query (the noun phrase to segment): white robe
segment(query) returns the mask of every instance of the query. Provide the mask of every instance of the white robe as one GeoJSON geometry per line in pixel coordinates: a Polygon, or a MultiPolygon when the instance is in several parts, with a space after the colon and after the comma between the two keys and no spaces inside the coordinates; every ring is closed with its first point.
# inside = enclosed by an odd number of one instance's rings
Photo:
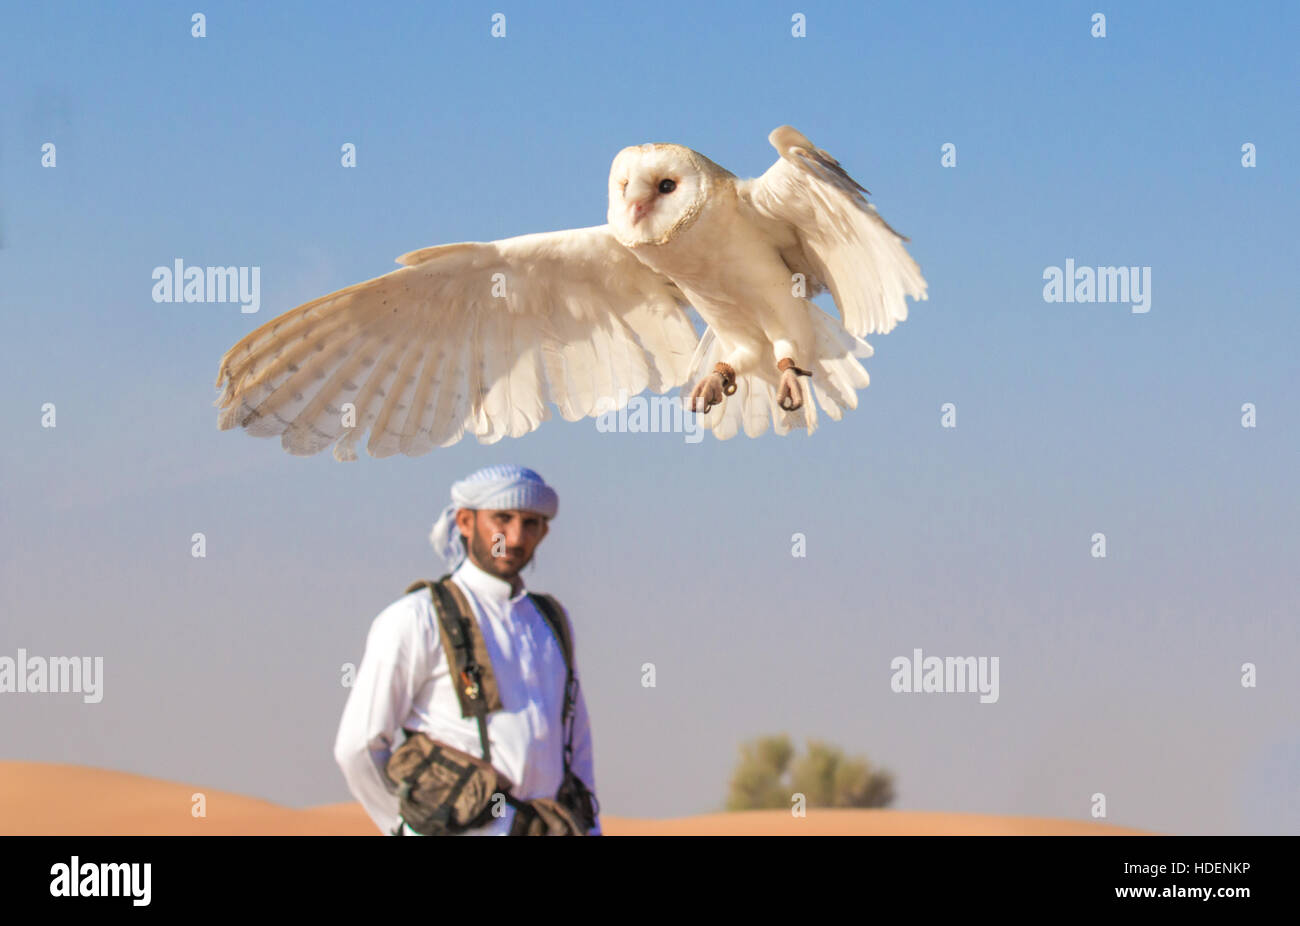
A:
{"type": "MultiPolygon", "coordinates": [[[[351,791],[383,834],[392,834],[399,820],[398,797],[381,773],[393,749],[404,739],[403,726],[481,758],[483,754],[476,719],[462,717],[429,591],[425,588],[393,602],[375,618],[340,723],[333,752],[351,791]]],[[[566,669],[562,649],[545,620],[522,589],[514,596],[509,583],[480,569],[468,557],[452,575],[472,605],[488,651],[504,709],[486,715],[492,764],[515,784],[511,793],[519,799],[554,798],[563,778],[563,742],[562,711],[566,669]]],[[[573,770],[595,794],[592,741],[585,699],[579,684],[573,735],[573,770]]],[[[516,812],[508,806],[505,814],[482,827],[467,831],[464,835],[506,835],[516,812]]],[[[599,817],[591,835],[601,833],[599,817]]]]}

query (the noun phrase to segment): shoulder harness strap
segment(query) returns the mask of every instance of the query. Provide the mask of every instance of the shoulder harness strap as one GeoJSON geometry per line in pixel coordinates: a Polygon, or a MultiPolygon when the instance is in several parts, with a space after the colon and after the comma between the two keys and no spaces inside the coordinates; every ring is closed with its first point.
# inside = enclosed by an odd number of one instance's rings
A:
{"type": "Polygon", "coordinates": [[[563,608],[555,598],[549,594],[529,592],[529,596],[552,629],[562,650],[567,666],[571,667],[573,662],[571,625],[563,608]]]}
{"type": "Polygon", "coordinates": [[[423,580],[410,585],[406,594],[425,588],[429,589],[437,616],[442,644],[447,656],[463,718],[477,718],[484,759],[491,761],[490,747],[486,733],[486,714],[503,707],[487,649],[480,628],[467,599],[448,573],[436,581],[423,580]]]}
{"type": "Polygon", "coordinates": [[[562,719],[564,732],[563,765],[565,773],[569,772],[572,762],[572,746],[578,689],[578,682],[574,670],[574,658],[571,625],[563,608],[555,598],[549,594],[528,592],[529,597],[550,626],[564,655],[566,666],[566,679],[562,719]]]}

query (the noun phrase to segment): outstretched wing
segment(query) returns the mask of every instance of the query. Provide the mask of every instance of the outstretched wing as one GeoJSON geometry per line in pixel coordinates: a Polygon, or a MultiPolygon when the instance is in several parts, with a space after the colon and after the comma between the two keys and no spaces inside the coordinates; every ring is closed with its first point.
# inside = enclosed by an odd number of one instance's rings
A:
{"type": "Polygon", "coordinates": [[[906,295],[924,301],[927,287],[919,268],[902,245],[906,239],[887,224],[862,194],[868,192],[845,172],[836,160],[790,126],[782,126],[768,135],[781,158],[759,178],[740,183],[739,190],[762,216],[790,225],[797,243],[781,253],[793,271],[805,273],[811,294],[830,289],[846,330],[858,337],[877,332],[886,333],[907,317],[906,295]]]}
{"type": "Polygon", "coordinates": [[[371,456],[416,455],[457,442],[468,431],[484,444],[528,433],[549,417],[550,402],[570,421],[616,408],[647,388],[663,393],[685,381],[698,339],[677,286],[638,261],[602,226],[427,248],[398,257],[402,268],[301,305],[249,333],[222,358],[217,380],[220,429],[243,427],[255,436],[278,436],[290,454],[313,455],[334,441],[336,459],[355,459],[357,441],[369,429],[367,449],[371,456]]]}

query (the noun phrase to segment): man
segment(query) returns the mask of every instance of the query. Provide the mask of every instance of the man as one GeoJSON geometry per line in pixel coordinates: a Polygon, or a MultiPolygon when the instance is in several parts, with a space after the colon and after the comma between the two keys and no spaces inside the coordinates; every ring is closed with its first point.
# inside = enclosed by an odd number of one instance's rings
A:
{"type": "MultiPolygon", "coordinates": [[[[430,540],[453,569],[452,579],[466,596],[482,634],[503,707],[488,714],[487,728],[492,766],[515,784],[511,796],[524,801],[555,797],[563,778],[565,658],[558,640],[525,591],[520,571],[529,563],[558,508],[558,495],[531,469],[510,465],[485,467],[452,486],[451,501],[434,526],[430,540]]],[[[398,795],[383,773],[405,727],[477,757],[484,756],[477,720],[462,716],[430,591],[424,587],[392,603],[375,618],[368,635],[365,652],[346,703],[333,752],[351,791],[384,834],[417,835],[400,819],[398,795]]],[[[572,771],[595,794],[591,731],[585,700],[579,684],[573,724],[572,771]]],[[[508,835],[517,809],[507,805],[504,814],[464,835],[508,835]]],[[[600,835],[599,815],[588,835],[600,835]]]]}

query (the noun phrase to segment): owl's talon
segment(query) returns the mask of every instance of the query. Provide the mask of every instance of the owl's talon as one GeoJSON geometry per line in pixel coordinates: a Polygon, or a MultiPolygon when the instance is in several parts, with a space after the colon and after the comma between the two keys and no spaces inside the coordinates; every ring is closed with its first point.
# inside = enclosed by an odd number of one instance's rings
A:
{"type": "Polygon", "coordinates": [[[690,390],[690,402],[685,406],[698,415],[707,415],[709,410],[717,404],[722,404],[724,398],[728,396],[727,386],[731,385],[732,394],[736,392],[736,382],[734,376],[728,383],[728,378],[721,372],[716,371],[711,373],[696,384],[694,389],[690,390]]]}
{"type": "Polygon", "coordinates": [[[787,411],[795,411],[803,406],[803,394],[798,380],[798,376],[811,376],[811,372],[798,368],[790,358],[784,358],[777,364],[780,371],[780,378],[777,399],[780,406],[787,411]]]}
{"type": "Polygon", "coordinates": [[[687,405],[687,409],[698,414],[706,414],[713,406],[721,403],[724,398],[722,377],[716,372],[700,380],[691,392],[687,405]]]}

